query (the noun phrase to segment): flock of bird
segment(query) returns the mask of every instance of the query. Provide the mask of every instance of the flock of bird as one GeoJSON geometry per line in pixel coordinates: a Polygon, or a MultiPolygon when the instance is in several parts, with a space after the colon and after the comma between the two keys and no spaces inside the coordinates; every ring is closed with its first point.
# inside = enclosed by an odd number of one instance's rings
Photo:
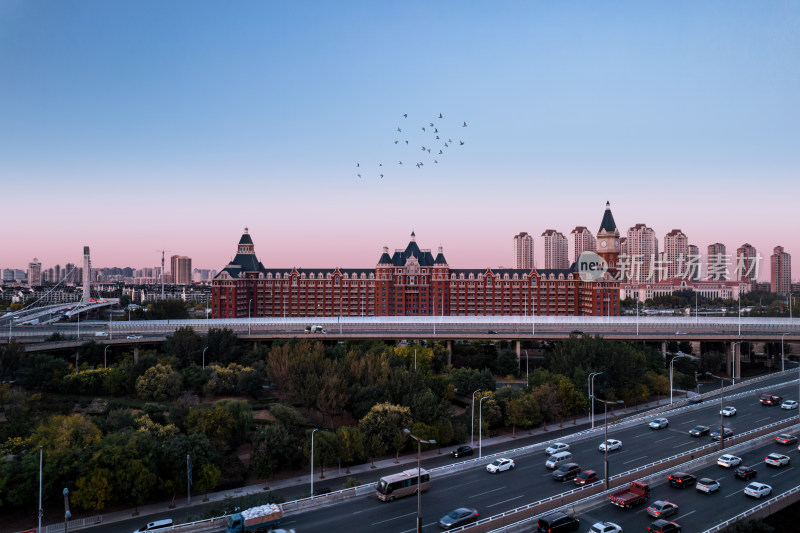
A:
{"type": "MultiPolygon", "coordinates": [[[[440,159],[446,157],[448,150],[466,145],[461,135],[455,142],[452,133],[444,134],[451,131],[452,126],[441,113],[430,121],[423,123],[417,131],[415,126],[404,128],[408,113],[402,114],[403,123],[397,126],[393,143],[399,148],[405,149],[404,156],[411,149],[416,150],[415,145],[419,145],[422,156],[403,157],[397,161],[397,167],[412,164],[421,169],[428,163],[438,164],[440,159]]],[[[384,166],[382,162],[378,164],[377,168],[367,168],[375,164],[362,166],[360,162],[356,162],[357,179],[376,176],[382,179],[389,171],[389,166],[384,166]]],[[[460,128],[468,128],[467,121],[461,121],[460,128]]]]}

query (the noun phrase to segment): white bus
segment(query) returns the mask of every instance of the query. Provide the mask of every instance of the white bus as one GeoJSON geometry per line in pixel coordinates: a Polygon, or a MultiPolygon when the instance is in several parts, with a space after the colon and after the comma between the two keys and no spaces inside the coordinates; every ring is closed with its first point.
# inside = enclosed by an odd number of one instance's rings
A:
{"type": "MultiPolygon", "coordinates": [[[[418,477],[418,472],[417,468],[413,468],[400,473],[387,476],[381,478],[376,488],[376,493],[378,498],[383,501],[392,501],[398,498],[411,495],[417,493],[418,477]]],[[[420,469],[421,481],[421,489],[423,492],[429,489],[430,485],[430,474],[424,469],[420,469]]]]}

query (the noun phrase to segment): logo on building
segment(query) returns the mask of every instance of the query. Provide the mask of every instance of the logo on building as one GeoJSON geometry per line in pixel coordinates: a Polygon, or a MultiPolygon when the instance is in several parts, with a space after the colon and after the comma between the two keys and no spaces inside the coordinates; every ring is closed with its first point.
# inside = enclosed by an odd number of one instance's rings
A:
{"type": "Polygon", "coordinates": [[[578,274],[583,281],[594,281],[600,278],[608,269],[608,265],[606,261],[595,252],[585,251],[578,257],[577,268],[578,274]]]}

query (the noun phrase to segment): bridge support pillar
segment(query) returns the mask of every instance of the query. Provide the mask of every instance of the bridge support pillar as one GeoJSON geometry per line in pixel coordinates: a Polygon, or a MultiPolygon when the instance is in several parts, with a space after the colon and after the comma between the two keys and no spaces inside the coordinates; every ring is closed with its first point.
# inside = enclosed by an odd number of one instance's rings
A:
{"type": "Polygon", "coordinates": [[[452,363],[453,345],[453,341],[451,340],[447,340],[447,365],[451,365],[452,363]]]}
{"type": "Polygon", "coordinates": [[[741,363],[742,357],[740,352],[742,344],[735,342],[727,342],[725,349],[725,357],[726,361],[725,370],[725,375],[733,377],[737,379],[741,379],[741,363]]]}
{"type": "Polygon", "coordinates": [[[661,347],[662,356],[666,359],[667,355],[667,342],[662,340],[661,347]]]}
{"type": "Polygon", "coordinates": [[[521,356],[521,341],[517,340],[516,342],[515,340],[515,348],[518,364],[519,364],[521,356]]]}
{"type": "Polygon", "coordinates": [[[134,363],[136,364],[138,363],[139,355],[139,349],[138,345],[134,345],[133,350],[134,363]]]}
{"type": "Polygon", "coordinates": [[[701,342],[697,341],[691,341],[692,353],[694,355],[698,357],[700,356],[702,351],[701,346],[701,342]]]}

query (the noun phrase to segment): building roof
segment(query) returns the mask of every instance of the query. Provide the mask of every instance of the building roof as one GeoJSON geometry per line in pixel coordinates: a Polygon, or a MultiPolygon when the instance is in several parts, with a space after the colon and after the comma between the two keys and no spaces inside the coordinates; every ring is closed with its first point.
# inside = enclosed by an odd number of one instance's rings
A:
{"type": "Polygon", "coordinates": [[[239,243],[239,245],[245,244],[248,245],[253,245],[253,242],[247,227],[245,227],[244,232],[241,237],[239,243]]]}
{"type": "MultiPolygon", "coordinates": [[[[395,266],[405,266],[408,259],[412,256],[416,258],[420,266],[425,267],[433,266],[435,262],[434,258],[429,250],[421,250],[415,241],[415,235],[412,231],[411,240],[404,251],[396,250],[391,258],[391,263],[395,266]]],[[[382,255],[380,259],[384,259],[382,255]]]]}
{"type": "Polygon", "coordinates": [[[600,227],[599,232],[613,233],[617,231],[617,227],[614,220],[610,207],[610,203],[607,200],[606,207],[602,221],[600,227]]]}

